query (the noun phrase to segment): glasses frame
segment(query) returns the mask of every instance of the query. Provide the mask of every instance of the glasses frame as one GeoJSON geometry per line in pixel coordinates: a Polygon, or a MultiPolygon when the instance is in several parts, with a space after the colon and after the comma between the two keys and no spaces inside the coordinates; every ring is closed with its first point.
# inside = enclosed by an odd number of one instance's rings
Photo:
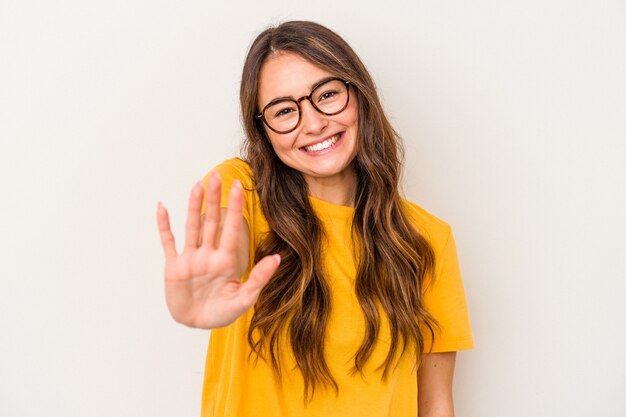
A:
{"type": "Polygon", "coordinates": [[[292,132],[298,128],[302,120],[302,109],[300,104],[304,99],[308,100],[314,109],[318,112],[326,116],[331,116],[339,114],[347,108],[350,100],[350,82],[339,77],[333,77],[323,81],[312,89],[309,95],[303,96],[298,99],[294,99],[286,98],[275,102],[273,101],[269,103],[263,108],[261,112],[255,115],[256,119],[262,120],[267,127],[274,132],[280,134],[286,134],[292,132]],[[346,103],[342,108],[335,112],[327,113],[318,108],[311,98],[313,94],[316,90],[330,82],[339,80],[346,85],[347,95],[346,103]],[[280,131],[273,128],[267,121],[264,115],[265,111],[271,106],[284,101],[286,101],[295,103],[298,109],[298,120],[295,126],[291,129],[284,131],[280,131]]]}

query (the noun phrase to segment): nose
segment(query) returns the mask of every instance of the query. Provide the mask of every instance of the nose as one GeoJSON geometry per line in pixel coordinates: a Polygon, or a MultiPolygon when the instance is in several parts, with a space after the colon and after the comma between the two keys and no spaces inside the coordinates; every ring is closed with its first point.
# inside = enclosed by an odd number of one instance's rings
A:
{"type": "Polygon", "coordinates": [[[320,133],[328,125],[328,121],[326,117],[315,109],[309,101],[310,100],[303,100],[300,104],[301,110],[301,121],[303,130],[305,133],[316,134],[320,133]]]}

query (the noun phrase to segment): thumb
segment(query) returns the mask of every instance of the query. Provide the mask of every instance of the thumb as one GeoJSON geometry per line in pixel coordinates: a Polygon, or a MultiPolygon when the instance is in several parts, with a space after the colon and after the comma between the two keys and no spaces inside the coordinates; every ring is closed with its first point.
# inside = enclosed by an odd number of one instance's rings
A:
{"type": "Polygon", "coordinates": [[[279,266],[281,261],[280,255],[274,254],[265,257],[258,262],[251,271],[247,281],[242,284],[239,289],[241,296],[242,304],[245,310],[249,309],[256,301],[262,289],[268,282],[279,266]]]}

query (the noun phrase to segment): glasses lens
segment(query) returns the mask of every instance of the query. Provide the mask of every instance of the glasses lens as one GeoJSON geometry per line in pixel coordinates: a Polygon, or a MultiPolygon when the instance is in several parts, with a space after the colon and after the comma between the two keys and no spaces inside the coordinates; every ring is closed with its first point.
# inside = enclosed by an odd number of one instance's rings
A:
{"type": "Polygon", "coordinates": [[[311,98],[312,104],[322,112],[328,115],[336,114],[344,109],[348,101],[348,96],[347,85],[342,80],[332,80],[318,86],[312,93],[311,98]]]}
{"type": "Polygon", "coordinates": [[[265,109],[264,113],[264,119],[273,130],[280,132],[285,132],[295,128],[299,120],[299,109],[295,101],[289,100],[284,100],[275,103],[265,109]]]}

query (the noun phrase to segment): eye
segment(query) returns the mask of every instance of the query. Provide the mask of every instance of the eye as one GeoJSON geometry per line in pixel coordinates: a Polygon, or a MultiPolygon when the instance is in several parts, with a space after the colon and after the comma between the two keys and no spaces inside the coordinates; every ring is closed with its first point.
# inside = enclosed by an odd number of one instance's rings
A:
{"type": "Polygon", "coordinates": [[[284,117],[285,116],[297,110],[295,109],[290,107],[286,107],[286,108],[279,109],[274,115],[274,118],[284,117]]]}
{"type": "Polygon", "coordinates": [[[285,100],[274,103],[265,110],[266,117],[268,117],[271,119],[277,119],[291,117],[298,114],[298,108],[295,102],[289,100],[285,100]]]}
{"type": "Polygon", "coordinates": [[[323,92],[319,97],[317,101],[319,102],[330,99],[340,93],[337,91],[332,90],[328,90],[328,91],[323,92]]]}

